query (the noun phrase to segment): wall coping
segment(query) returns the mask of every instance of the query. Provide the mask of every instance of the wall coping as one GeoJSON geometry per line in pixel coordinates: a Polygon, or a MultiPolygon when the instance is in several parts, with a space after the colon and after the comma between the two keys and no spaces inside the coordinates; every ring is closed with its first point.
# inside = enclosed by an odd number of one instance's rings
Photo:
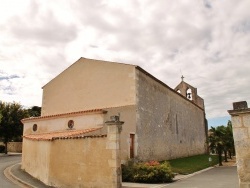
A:
{"type": "Polygon", "coordinates": [[[250,113],[250,108],[245,109],[233,110],[228,110],[228,113],[233,116],[236,116],[240,114],[245,114],[250,113]]]}

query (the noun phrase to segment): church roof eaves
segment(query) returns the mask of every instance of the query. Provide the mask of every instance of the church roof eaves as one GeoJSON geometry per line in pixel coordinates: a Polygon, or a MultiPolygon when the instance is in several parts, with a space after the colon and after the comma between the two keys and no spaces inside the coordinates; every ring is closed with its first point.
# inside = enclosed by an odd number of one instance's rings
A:
{"type": "Polygon", "coordinates": [[[180,94],[166,84],[149,73],[143,69],[139,66],[136,66],[136,70],[137,69],[151,78],[162,85],[167,88],[171,91],[175,93],[184,99],[197,107],[203,111],[205,110],[203,109],[199,106],[185,97],[180,94]]]}
{"type": "Polygon", "coordinates": [[[79,111],[66,113],[58,114],[44,116],[34,117],[26,118],[21,120],[22,123],[32,121],[44,119],[48,119],[58,117],[63,117],[71,115],[78,115],[82,114],[95,113],[107,113],[107,111],[102,109],[91,109],[93,110],[89,110],[79,111]]]}
{"type": "Polygon", "coordinates": [[[30,140],[41,141],[50,141],[62,139],[75,139],[88,138],[105,137],[107,136],[105,135],[83,135],[87,133],[93,132],[102,128],[104,127],[99,127],[97,128],[92,128],[80,130],[68,130],[57,132],[53,132],[37,134],[26,135],[24,136],[23,137],[30,140]]]}

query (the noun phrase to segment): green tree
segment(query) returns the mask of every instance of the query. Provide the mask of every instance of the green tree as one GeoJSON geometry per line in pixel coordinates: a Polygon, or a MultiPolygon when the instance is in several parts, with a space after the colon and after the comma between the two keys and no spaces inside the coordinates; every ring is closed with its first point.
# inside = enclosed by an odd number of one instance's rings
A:
{"type": "Polygon", "coordinates": [[[209,136],[208,138],[209,142],[209,146],[210,150],[215,151],[218,153],[219,159],[219,164],[221,167],[222,163],[222,155],[224,152],[224,158],[225,162],[228,162],[228,155],[226,154],[229,154],[229,158],[232,159],[232,154],[236,153],[235,152],[234,145],[233,133],[232,129],[232,125],[231,121],[228,121],[228,123],[226,127],[222,125],[215,128],[213,126],[209,131],[209,136]]]}
{"type": "Polygon", "coordinates": [[[230,120],[229,120],[227,124],[227,128],[226,126],[225,130],[226,128],[225,133],[226,133],[225,136],[225,143],[226,149],[229,155],[229,158],[232,159],[232,155],[235,155],[235,151],[234,142],[233,133],[232,124],[230,120]]]}
{"type": "Polygon", "coordinates": [[[37,117],[41,115],[41,107],[35,106],[32,107],[28,109],[28,113],[30,117],[37,117]]]}
{"type": "Polygon", "coordinates": [[[219,159],[219,165],[222,166],[222,154],[224,150],[224,144],[223,140],[224,136],[224,129],[223,127],[225,126],[219,126],[215,128],[213,127],[212,126],[210,130],[209,131],[208,142],[209,140],[209,146],[210,150],[215,151],[217,152],[219,159]]]}
{"type": "Polygon", "coordinates": [[[20,120],[24,118],[30,117],[27,110],[22,108],[22,106],[18,103],[14,102],[12,103],[8,103],[0,101],[0,111],[1,115],[0,116],[2,117],[0,123],[0,137],[5,145],[5,152],[7,155],[7,143],[13,140],[16,141],[20,141],[23,130],[23,126],[20,120]]]}

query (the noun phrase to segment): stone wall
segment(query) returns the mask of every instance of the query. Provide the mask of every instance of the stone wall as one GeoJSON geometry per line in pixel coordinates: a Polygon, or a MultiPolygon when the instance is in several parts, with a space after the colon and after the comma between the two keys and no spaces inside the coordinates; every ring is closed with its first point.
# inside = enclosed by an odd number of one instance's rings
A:
{"type": "Polygon", "coordinates": [[[234,103],[234,110],[230,110],[228,111],[231,116],[233,131],[234,141],[236,153],[237,166],[240,188],[249,188],[250,186],[250,108],[247,107],[247,103],[244,101],[242,102],[238,102],[234,103]]]}
{"type": "Polygon", "coordinates": [[[21,153],[22,151],[22,142],[9,142],[7,148],[8,146],[8,152],[14,152],[21,153]]]}
{"type": "Polygon", "coordinates": [[[162,160],[190,156],[200,154],[204,154],[206,151],[206,136],[205,115],[203,110],[188,100],[178,94],[167,86],[148,75],[140,71],[137,71],[137,114],[137,118],[138,150],[137,148],[138,157],[143,160],[153,160],[151,159],[162,160]]]}
{"type": "MultiPolygon", "coordinates": [[[[8,152],[12,152],[21,153],[22,151],[22,142],[10,142],[7,144],[8,152]]],[[[4,143],[0,142],[0,145],[6,145],[4,143]]]]}

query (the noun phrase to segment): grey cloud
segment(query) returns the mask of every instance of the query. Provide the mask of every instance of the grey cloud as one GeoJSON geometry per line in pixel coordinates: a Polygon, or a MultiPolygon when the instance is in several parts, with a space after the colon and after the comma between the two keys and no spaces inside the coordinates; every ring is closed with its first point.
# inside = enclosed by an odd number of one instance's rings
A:
{"type": "Polygon", "coordinates": [[[20,76],[15,75],[12,75],[8,76],[0,76],[0,80],[7,80],[11,79],[20,78],[20,76]]]}
{"type": "Polygon", "coordinates": [[[94,48],[98,48],[98,46],[96,45],[89,45],[89,47],[94,48]]]}
{"type": "Polygon", "coordinates": [[[205,7],[210,9],[211,7],[212,9],[211,2],[208,1],[210,0],[202,0],[204,1],[204,5],[205,7]]]}
{"type": "Polygon", "coordinates": [[[126,1],[126,7],[116,1],[117,6],[109,4],[105,1],[73,0],[69,5],[75,18],[75,23],[68,23],[62,22],[56,18],[56,13],[49,8],[43,13],[39,5],[33,0],[28,12],[22,17],[13,17],[7,27],[16,38],[27,41],[31,44],[36,43],[38,47],[28,53],[43,50],[43,55],[36,55],[37,60],[42,65],[44,80],[48,81],[62,71],[79,57],[71,57],[72,51],[66,51],[68,43],[77,41],[77,45],[69,49],[83,49],[78,50],[81,56],[95,58],[134,64],[138,65],[173,88],[180,82],[180,75],[185,75],[185,81],[198,88],[198,94],[205,99],[207,117],[215,117],[228,115],[226,111],[231,108],[231,103],[240,100],[246,100],[250,95],[248,90],[250,77],[248,73],[250,69],[249,61],[250,57],[249,7],[250,3],[246,1],[212,1],[208,0],[198,1],[160,1],[126,1]],[[97,37],[88,41],[88,36],[84,36],[85,32],[90,30],[97,37]],[[44,45],[49,48],[44,50],[44,46],[39,45],[44,45]],[[79,38],[83,41],[78,42],[79,38]]]}
{"type": "Polygon", "coordinates": [[[37,7],[31,10],[33,11],[21,17],[22,16],[18,16],[12,17],[9,21],[8,27],[10,31],[15,37],[21,40],[26,40],[43,45],[50,45],[61,44],[69,42],[73,40],[77,37],[77,26],[71,23],[65,24],[56,19],[55,15],[52,11],[48,9],[46,13],[39,13],[38,8],[36,4],[32,3],[32,7],[37,7]]]}
{"type": "Polygon", "coordinates": [[[232,27],[233,32],[239,32],[246,33],[250,32],[250,16],[248,19],[243,21],[239,23],[238,23],[232,27]]]}
{"type": "Polygon", "coordinates": [[[15,74],[9,74],[3,70],[0,69],[0,81],[3,80],[9,80],[18,78],[22,78],[22,76],[15,74]]]}

